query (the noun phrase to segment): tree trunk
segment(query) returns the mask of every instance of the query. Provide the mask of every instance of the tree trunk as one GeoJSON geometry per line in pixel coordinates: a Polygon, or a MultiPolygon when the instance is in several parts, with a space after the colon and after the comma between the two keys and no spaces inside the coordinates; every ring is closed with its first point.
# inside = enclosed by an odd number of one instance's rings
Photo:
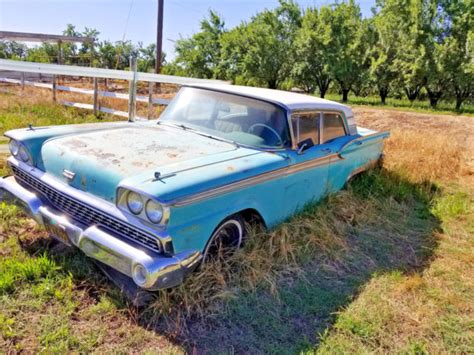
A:
{"type": "Polygon", "coordinates": [[[430,102],[430,106],[435,109],[439,100],[442,96],[442,91],[433,91],[427,88],[426,87],[430,102]]]}
{"type": "Polygon", "coordinates": [[[405,88],[406,95],[410,102],[413,102],[418,96],[419,92],[419,88],[417,87],[415,88],[405,88]]]}
{"type": "Polygon", "coordinates": [[[327,91],[329,87],[331,80],[329,79],[327,80],[322,80],[318,82],[318,86],[320,91],[320,97],[323,98],[324,98],[327,91]]]}
{"type": "Polygon", "coordinates": [[[386,101],[386,98],[388,95],[389,90],[388,87],[384,87],[379,89],[379,94],[381,99],[381,103],[385,105],[386,101]]]}
{"type": "Polygon", "coordinates": [[[342,100],[343,102],[347,102],[348,100],[348,96],[350,89],[342,89],[342,100]]]}
{"type": "Polygon", "coordinates": [[[271,89],[277,89],[277,80],[269,80],[268,83],[268,87],[271,89]]]}
{"type": "Polygon", "coordinates": [[[436,96],[433,96],[429,97],[430,102],[430,106],[433,108],[435,108],[436,107],[438,102],[438,98],[436,96]]]}
{"type": "Polygon", "coordinates": [[[462,103],[463,103],[464,99],[462,94],[457,94],[456,97],[456,105],[455,107],[456,111],[460,111],[462,103]]]}

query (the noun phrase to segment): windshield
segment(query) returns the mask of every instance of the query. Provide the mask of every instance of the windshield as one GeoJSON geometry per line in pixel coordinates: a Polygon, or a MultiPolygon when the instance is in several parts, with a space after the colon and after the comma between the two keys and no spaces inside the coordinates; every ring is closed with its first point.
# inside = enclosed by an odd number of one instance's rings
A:
{"type": "Polygon", "coordinates": [[[229,140],[239,144],[263,148],[281,148],[290,146],[290,141],[287,120],[284,110],[275,105],[261,101],[236,95],[202,89],[185,87],[181,89],[160,117],[160,122],[168,122],[182,127],[196,130],[225,140],[229,140]]]}

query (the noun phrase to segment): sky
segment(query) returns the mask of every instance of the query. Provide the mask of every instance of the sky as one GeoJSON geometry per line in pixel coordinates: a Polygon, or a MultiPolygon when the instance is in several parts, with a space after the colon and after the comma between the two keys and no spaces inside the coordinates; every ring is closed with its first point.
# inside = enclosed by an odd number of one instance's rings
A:
{"type": "MultiPolygon", "coordinates": [[[[135,43],[142,41],[145,45],[156,41],[157,0],[0,0],[0,30],[54,34],[61,34],[69,23],[75,25],[77,30],[82,31],[85,27],[94,28],[100,32],[99,40],[110,40],[114,42],[120,40],[130,40],[135,43]]],[[[277,0],[164,0],[163,50],[167,53],[167,59],[172,59],[174,55],[174,41],[182,37],[188,37],[199,30],[200,21],[207,15],[210,9],[215,10],[224,19],[227,28],[231,28],[266,8],[273,8],[279,5],[277,0]]],[[[334,3],[334,0],[297,0],[301,7],[318,6],[334,3]]],[[[369,16],[376,0],[358,0],[363,16],[369,16]]]]}

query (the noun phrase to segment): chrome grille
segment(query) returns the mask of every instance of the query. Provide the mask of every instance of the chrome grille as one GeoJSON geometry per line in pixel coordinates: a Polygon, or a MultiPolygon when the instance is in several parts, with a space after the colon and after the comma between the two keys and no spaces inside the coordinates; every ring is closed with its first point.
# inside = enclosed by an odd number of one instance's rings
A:
{"type": "Polygon", "coordinates": [[[13,165],[11,167],[16,178],[21,182],[26,184],[48,199],[52,206],[79,221],[87,225],[95,225],[103,227],[110,231],[140,244],[156,252],[161,252],[160,244],[157,238],[128,224],[110,216],[79,201],[55,189],[13,165]]]}

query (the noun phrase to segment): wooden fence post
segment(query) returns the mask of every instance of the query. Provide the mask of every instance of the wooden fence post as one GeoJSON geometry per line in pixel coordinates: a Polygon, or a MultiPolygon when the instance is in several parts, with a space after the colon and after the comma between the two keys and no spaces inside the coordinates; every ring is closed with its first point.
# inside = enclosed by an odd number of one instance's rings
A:
{"type": "Polygon", "coordinates": [[[96,117],[98,113],[98,80],[95,76],[93,79],[94,84],[93,101],[93,112],[96,117]]]}
{"type": "Polygon", "coordinates": [[[130,59],[130,70],[132,73],[132,78],[129,83],[129,100],[128,117],[128,121],[132,123],[135,119],[136,113],[136,100],[137,82],[136,77],[137,79],[137,60],[135,56],[131,56],[130,59]]]}
{"type": "Polygon", "coordinates": [[[152,116],[153,106],[153,94],[154,84],[153,82],[149,82],[148,95],[148,118],[149,120],[152,116]]]}
{"type": "Polygon", "coordinates": [[[25,73],[23,72],[21,72],[21,90],[24,91],[25,85],[25,73]]]}
{"type": "Polygon", "coordinates": [[[52,89],[53,101],[56,102],[56,75],[53,75],[52,80],[52,89]]]}

